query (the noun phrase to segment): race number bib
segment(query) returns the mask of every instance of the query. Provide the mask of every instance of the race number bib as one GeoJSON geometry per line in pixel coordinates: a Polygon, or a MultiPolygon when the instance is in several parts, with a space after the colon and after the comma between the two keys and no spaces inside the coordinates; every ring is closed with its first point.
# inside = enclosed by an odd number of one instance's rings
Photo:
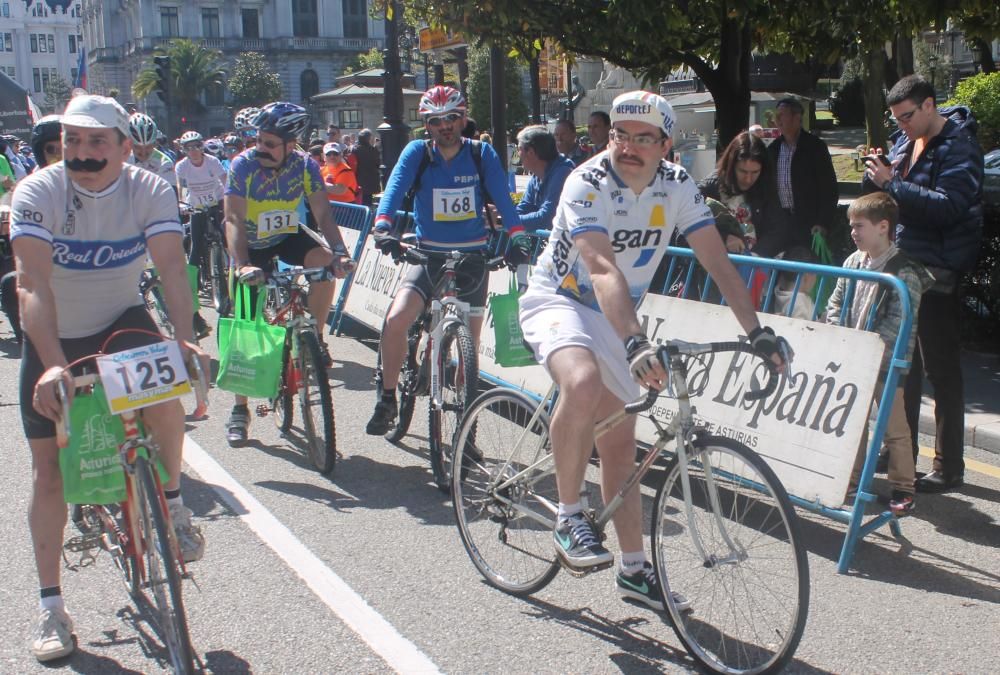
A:
{"type": "Polygon", "coordinates": [[[476,217],[475,187],[470,187],[445,189],[439,188],[433,190],[433,220],[438,221],[462,221],[476,217]]]}
{"type": "Polygon", "coordinates": [[[204,194],[195,195],[195,206],[202,208],[207,208],[215,205],[219,202],[213,194],[204,194]]]}
{"type": "Polygon", "coordinates": [[[297,215],[291,211],[279,210],[263,212],[258,218],[257,223],[257,240],[266,239],[277,236],[294,234],[298,232],[299,226],[297,215]]]}
{"type": "Polygon", "coordinates": [[[109,409],[112,414],[138,409],[180,397],[190,392],[191,388],[179,346],[176,341],[168,341],[98,357],[97,363],[109,409]]]}

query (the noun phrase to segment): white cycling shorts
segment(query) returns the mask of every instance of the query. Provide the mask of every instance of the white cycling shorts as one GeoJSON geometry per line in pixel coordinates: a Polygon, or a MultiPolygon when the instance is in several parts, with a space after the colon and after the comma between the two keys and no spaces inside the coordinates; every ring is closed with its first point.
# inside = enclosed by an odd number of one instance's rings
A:
{"type": "Polygon", "coordinates": [[[602,382],[617,397],[626,404],[640,398],[641,388],[631,377],[624,345],[604,315],[571,299],[556,295],[526,294],[520,298],[520,308],[519,317],[524,339],[533,351],[537,360],[548,370],[547,360],[551,354],[565,347],[576,346],[589,350],[595,357],[600,368],[602,382]]]}

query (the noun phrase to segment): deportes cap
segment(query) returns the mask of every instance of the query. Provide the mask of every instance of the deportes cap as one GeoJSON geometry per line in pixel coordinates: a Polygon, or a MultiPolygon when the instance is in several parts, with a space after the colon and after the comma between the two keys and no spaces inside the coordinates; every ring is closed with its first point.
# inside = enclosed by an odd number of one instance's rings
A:
{"type": "Polygon", "coordinates": [[[611,124],[623,121],[635,121],[648,123],[662,130],[667,137],[671,136],[675,120],[675,116],[672,106],[662,97],[653,93],[639,90],[625,93],[620,95],[613,101],[610,112],[611,124]]]}
{"type": "Polygon", "coordinates": [[[339,154],[342,154],[342,148],[341,144],[335,142],[331,142],[324,145],[323,150],[324,155],[328,154],[332,152],[339,154]]]}
{"type": "Polygon", "coordinates": [[[79,95],[70,100],[61,119],[63,125],[93,128],[107,128],[116,129],[128,138],[129,134],[129,115],[121,105],[114,99],[97,95],[79,95]]]}

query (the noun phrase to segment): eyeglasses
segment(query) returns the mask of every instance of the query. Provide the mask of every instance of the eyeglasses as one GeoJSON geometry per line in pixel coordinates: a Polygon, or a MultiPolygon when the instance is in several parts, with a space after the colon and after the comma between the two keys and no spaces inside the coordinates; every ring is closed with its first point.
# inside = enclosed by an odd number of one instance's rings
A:
{"type": "Polygon", "coordinates": [[[184,145],[183,148],[185,150],[190,150],[195,149],[200,150],[204,147],[202,142],[198,142],[194,143],[189,143],[184,145]]]}
{"type": "Polygon", "coordinates": [[[918,105],[917,107],[910,111],[902,114],[898,116],[890,116],[890,121],[894,124],[898,124],[899,122],[908,123],[915,113],[920,110],[922,106],[918,105]]]}
{"type": "Polygon", "coordinates": [[[462,118],[462,114],[458,113],[450,113],[446,115],[426,118],[426,125],[434,127],[441,125],[443,122],[450,124],[454,123],[462,118]]]}
{"type": "Polygon", "coordinates": [[[43,149],[45,154],[59,154],[61,151],[61,146],[57,144],[54,143],[50,144],[46,144],[43,149]]]}
{"type": "Polygon", "coordinates": [[[634,147],[645,148],[650,148],[664,140],[662,137],[657,137],[650,134],[640,134],[633,136],[623,131],[613,128],[609,134],[610,138],[620,145],[630,144],[634,147]]]}

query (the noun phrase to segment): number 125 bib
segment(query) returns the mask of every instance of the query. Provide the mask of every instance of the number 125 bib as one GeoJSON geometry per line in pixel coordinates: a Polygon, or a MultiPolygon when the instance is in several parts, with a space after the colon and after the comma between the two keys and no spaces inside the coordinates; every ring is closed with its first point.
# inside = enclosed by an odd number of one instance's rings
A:
{"type": "Polygon", "coordinates": [[[463,221],[476,217],[475,186],[448,189],[438,188],[433,190],[433,221],[463,221]]]}

